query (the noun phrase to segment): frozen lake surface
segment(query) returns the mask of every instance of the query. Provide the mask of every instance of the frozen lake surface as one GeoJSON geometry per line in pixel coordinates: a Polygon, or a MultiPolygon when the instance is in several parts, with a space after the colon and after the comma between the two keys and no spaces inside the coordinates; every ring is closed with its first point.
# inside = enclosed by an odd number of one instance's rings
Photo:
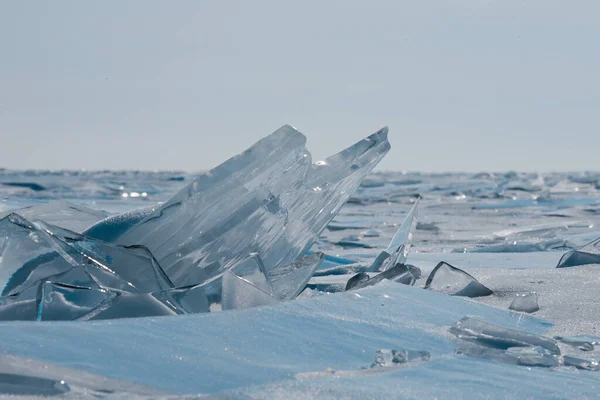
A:
{"type": "MultiPolygon", "coordinates": [[[[309,296],[271,306],[218,313],[84,322],[0,322],[0,392],[24,395],[23,386],[38,388],[31,393],[73,397],[153,397],[186,395],[222,398],[572,398],[597,398],[600,388],[600,372],[562,366],[513,365],[494,347],[486,357],[467,357],[461,347],[465,343],[449,330],[460,319],[468,315],[501,327],[549,337],[600,336],[599,264],[555,269],[562,254],[600,237],[600,173],[515,174],[426,174],[389,172],[369,175],[310,250],[369,264],[386,247],[415,200],[420,197],[419,218],[407,262],[423,270],[414,287],[388,281],[356,291],[309,296]],[[441,260],[466,271],[495,294],[471,299],[422,289],[430,272],[441,260]],[[427,351],[431,358],[382,368],[371,368],[379,349],[427,351]],[[538,293],[539,311],[528,314],[507,309],[516,295],[532,292],[538,293]],[[17,388],[9,375],[17,372],[38,376],[17,388]]],[[[195,178],[187,173],[107,172],[0,172],[0,212],[57,200],[66,200],[112,214],[164,202],[195,178]]],[[[598,359],[600,346],[585,350],[559,340],[561,355],[598,359]]],[[[335,281],[345,286],[347,275],[312,278],[321,283],[335,281]]]]}

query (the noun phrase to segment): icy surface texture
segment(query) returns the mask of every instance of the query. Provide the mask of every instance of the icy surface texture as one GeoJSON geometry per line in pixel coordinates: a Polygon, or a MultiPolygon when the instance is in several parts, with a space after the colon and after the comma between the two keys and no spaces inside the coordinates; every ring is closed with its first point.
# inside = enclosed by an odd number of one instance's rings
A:
{"type": "Polygon", "coordinates": [[[432,271],[426,281],[425,288],[456,296],[475,297],[487,296],[493,294],[493,291],[480,283],[476,279],[466,272],[451,265],[445,262],[440,262],[432,271]]]}
{"type": "MultiPolygon", "coordinates": [[[[210,393],[253,385],[260,385],[282,381],[303,383],[289,380],[297,373],[327,370],[356,370],[371,364],[377,349],[417,349],[431,352],[432,360],[404,370],[402,375],[356,378],[343,383],[358,391],[354,396],[365,397],[365,389],[373,390],[382,398],[397,398],[397,387],[390,382],[398,381],[413,388],[430,387],[434,381],[436,388],[451,387],[463,377],[481,376],[481,384],[492,387],[498,393],[514,389],[514,378],[524,371],[512,372],[512,366],[482,368],[480,360],[462,360],[453,356],[457,341],[443,332],[464,314],[474,315],[498,325],[542,335],[550,325],[538,319],[432,292],[387,281],[377,285],[360,291],[321,296],[301,301],[281,302],[272,306],[229,312],[189,315],[176,318],[148,318],[113,321],[92,321],[88,323],[56,322],[49,324],[30,322],[0,324],[0,337],[5,338],[2,348],[5,353],[38,359],[68,367],[163,389],[175,393],[210,393]],[[211,379],[197,379],[208,375],[211,379]],[[416,378],[419,385],[411,383],[416,378]]],[[[533,382],[545,376],[540,372],[528,372],[533,382]]]]}
{"type": "Polygon", "coordinates": [[[509,306],[509,310],[531,313],[538,311],[540,309],[538,303],[538,294],[534,292],[524,294],[516,294],[513,300],[509,306]]]}
{"type": "Polygon", "coordinates": [[[570,251],[564,254],[558,263],[557,268],[563,268],[589,264],[600,264],[600,238],[574,251],[570,251]]]}
{"type": "MultiPolygon", "coordinates": [[[[201,176],[141,221],[119,236],[103,233],[103,237],[112,237],[116,242],[127,245],[146,245],[172,280],[178,286],[196,284],[216,279],[226,270],[253,252],[258,252],[268,272],[278,266],[291,264],[306,252],[320,233],[333,218],[362,180],[383,157],[390,148],[387,138],[387,129],[383,129],[343,151],[323,161],[312,164],[310,154],[305,147],[305,137],[291,126],[285,126],[239,155],[201,176]]],[[[94,231],[102,231],[102,225],[97,224],[94,231]]]]}
{"type": "Polygon", "coordinates": [[[85,372],[80,369],[73,369],[62,367],[58,365],[9,355],[0,355],[0,398],[55,398],[63,398],[84,399],[109,398],[139,398],[143,396],[163,396],[166,394],[158,390],[85,372]]]}
{"type": "Polygon", "coordinates": [[[560,350],[555,340],[545,337],[525,332],[509,329],[489,323],[476,318],[468,317],[463,317],[450,328],[450,332],[461,339],[493,348],[500,349],[507,349],[511,347],[541,347],[554,354],[560,355],[560,350]]]}
{"type": "Polygon", "coordinates": [[[377,349],[375,360],[370,368],[391,367],[401,364],[418,361],[426,361],[430,359],[432,355],[427,351],[403,350],[377,349]]]}

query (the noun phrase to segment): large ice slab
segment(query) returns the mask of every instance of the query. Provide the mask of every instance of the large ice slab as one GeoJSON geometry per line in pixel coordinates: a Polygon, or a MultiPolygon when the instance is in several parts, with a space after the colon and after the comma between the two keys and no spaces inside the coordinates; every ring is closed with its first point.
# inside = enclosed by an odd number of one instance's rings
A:
{"type": "Polygon", "coordinates": [[[466,272],[445,262],[440,262],[431,272],[425,284],[425,289],[429,289],[456,296],[475,297],[487,296],[493,294],[493,291],[477,281],[475,278],[466,272]]]}
{"type": "MultiPolygon", "coordinates": [[[[178,286],[195,284],[216,279],[228,268],[235,264],[252,252],[258,252],[269,272],[279,265],[289,265],[305,254],[315,239],[336,214],[362,180],[383,157],[390,148],[387,138],[387,129],[383,129],[338,154],[311,165],[310,153],[304,147],[305,137],[290,126],[284,126],[243,153],[229,160],[197,179],[141,221],[118,237],[103,233],[103,237],[110,237],[124,245],[143,244],[149,248],[172,281],[178,286]]],[[[102,231],[102,224],[97,224],[88,234],[102,231]]]]}

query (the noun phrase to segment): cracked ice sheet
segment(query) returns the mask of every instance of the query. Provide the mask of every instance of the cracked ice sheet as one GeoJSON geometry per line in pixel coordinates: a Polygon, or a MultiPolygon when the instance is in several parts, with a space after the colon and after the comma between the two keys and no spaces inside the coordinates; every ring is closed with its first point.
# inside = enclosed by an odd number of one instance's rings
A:
{"type": "MultiPolygon", "coordinates": [[[[1,346],[4,353],[40,359],[61,365],[166,390],[173,393],[210,393],[253,385],[293,379],[297,373],[323,371],[329,368],[340,370],[357,370],[369,366],[378,348],[406,348],[431,351],[432,358],[453,354],[457,341],[448,331],[448,327],[465,315],[471,315],[508,328],[543,334],[551,325],[534,317],[523,316],[470,301],[391,282],[382,282],[376,286],[360,290],[241,311],[157,318],[128,319],[119,321],[30,323],[26,322],[9,322],[0,324],[0,337],[6,338],[1,346]]],[[[449,373],[455,369],[451,363],[439,364],[432,360],[428,363],[449,373]]],[[[439,391],[448,385],[447,381],[438,386],[439,391]]]]}

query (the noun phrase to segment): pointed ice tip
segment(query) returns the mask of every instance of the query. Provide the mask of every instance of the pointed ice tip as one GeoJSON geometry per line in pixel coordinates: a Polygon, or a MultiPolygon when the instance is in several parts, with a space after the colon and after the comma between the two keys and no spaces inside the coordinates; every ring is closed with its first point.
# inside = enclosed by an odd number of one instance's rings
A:
{"type": "Polygon", "coordinates": [[[387,140],[389,130],[387,126],[385,126],[375,133],[374,133],[366,138],[377,142],[387,140]]]}

